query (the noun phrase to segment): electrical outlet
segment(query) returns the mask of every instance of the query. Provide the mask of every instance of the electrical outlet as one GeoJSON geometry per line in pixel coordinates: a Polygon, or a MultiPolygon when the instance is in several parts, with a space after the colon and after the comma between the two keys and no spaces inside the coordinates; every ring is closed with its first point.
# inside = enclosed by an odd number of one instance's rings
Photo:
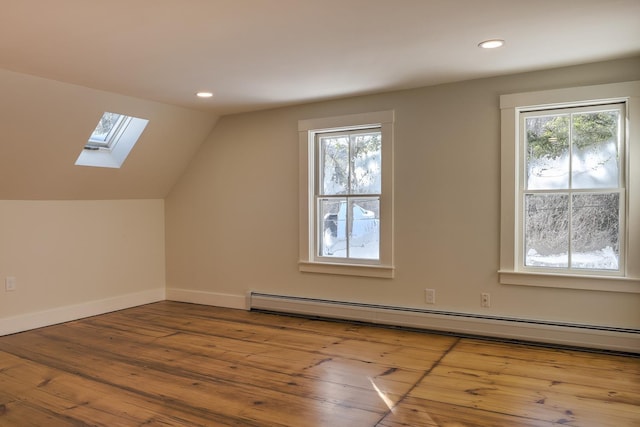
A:
{"type": "Polygon", "coordinates": [[[17,286],[17,282],[15,277],[6,277],[5,282],[5,290],[8,291],[15,291],[17,286]]]}
{"type": "Polygon", "coordinates": [[[425,289],[425,302],[428,304],[435,304],[435,289],[425,289]]]}
{"type": "Polygon", "coordinates": [[[485,307],[486,308],[490,307],[490,294],[488,293],[481,293],[481,307],[485,307]]]}

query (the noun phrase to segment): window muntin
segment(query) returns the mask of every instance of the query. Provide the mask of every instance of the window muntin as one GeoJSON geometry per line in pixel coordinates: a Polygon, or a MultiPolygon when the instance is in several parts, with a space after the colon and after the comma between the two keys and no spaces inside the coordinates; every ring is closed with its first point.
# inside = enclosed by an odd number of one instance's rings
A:
{"type": "Polygon", "coordinates": [[[379,261],[379,248],[380,232],[379,228],[382,169],[382,135],[379,127],[371,129],[321,133],[316,134],[317,163],[316,208],[317,256],[349,259],[372,260],[379,261]]]}
{"type": "Polygon", "coordinates": [[[520,199],[521,212],[520,221],[522,234],[520,252],[522,270],[546,270],[559,272],[587,274],[620,274],[624,272],[624,221],[625,215],[624,160],[624,104],[618,104],[524,112],[520,114],[520,131],[522,166],[520,199]]]}

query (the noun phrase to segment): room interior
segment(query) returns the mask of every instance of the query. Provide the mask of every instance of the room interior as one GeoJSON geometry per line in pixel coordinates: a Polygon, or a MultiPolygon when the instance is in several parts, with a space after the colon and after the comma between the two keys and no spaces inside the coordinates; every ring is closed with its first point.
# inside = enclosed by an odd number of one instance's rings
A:
{"type": "MultiPolygon", "coordinates": [[[[267,2],[141,2],[106,20],[93,19],[125,4],[111,1],[109,7],[66,0],[53,5],[30,1],[4,1],[0,29],[0,279],[12,278],[15,289],[0,291],[0,336],[159,301],[170,300],[246,310],[261,304],[255,296],[289,296],[304,302],[315,301],[313,316],[335,303],[352,303],[365,317],[339,310],[326,315],[391,324],[375,308],[406,310],[420,328],[527,339],[640,353],[640,259],[628,259],[629,282],[622,291],[507,285],[499,281],[501,217],[500,95],[635,81],[640,80],[640,34],[635,22],[640,13],[638,2],[540,1],[537,10],[505,0],[490,3],[404,0],[399,6],[376,1],[316,2],[279,1],[276,8],[267,2]],[[299,268],[299,120],[387,110],[395,111],[394,184],[394,278],[375,278],[302,272],[299,268]],[[121,168],[82,167],[74,164],[97,120],[106,110],[148,119],[149,125],[121,168]],[[490,52],[478,48],[479,41],[497,37],[505,39],[505,46],[490,52]],[[435,304],[425,303],[425,288],[436,290],[435,304]],[[197,99],[194,92],[207,89],[215,93],[211,99],[197,99]],[[564,22],[565,32],[536,31],[564,22]],[[481,293],[491,294],[490,307],[481,307],[481,293]],[[451,315],[465,317],[464,325],[451,322],[451,315]]],[[[635,245],[640,238],[636,229],[628,240],[635,245]]]]}

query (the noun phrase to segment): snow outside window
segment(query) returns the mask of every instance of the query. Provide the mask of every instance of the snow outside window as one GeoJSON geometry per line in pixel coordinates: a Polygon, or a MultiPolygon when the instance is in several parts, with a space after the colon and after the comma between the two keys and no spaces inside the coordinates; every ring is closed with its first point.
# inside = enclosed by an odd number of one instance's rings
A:
{"type": "Polygon", "coordinates": [[[640,195],[640,81],[605,85],[506,95],[501,96],[502,157],[501,162],[501,227],[500,280],[503,284],[553,287],[640,293],[640,195]]]}
{"type": "Polygon", "coordinates": [[[381,277],[393,277],[392,254],[392,195],[392,174],[393,112],[380,112],[321,119],[304,120],[299,122],[301,152],[300,267],[300,271],[381,277]]]}

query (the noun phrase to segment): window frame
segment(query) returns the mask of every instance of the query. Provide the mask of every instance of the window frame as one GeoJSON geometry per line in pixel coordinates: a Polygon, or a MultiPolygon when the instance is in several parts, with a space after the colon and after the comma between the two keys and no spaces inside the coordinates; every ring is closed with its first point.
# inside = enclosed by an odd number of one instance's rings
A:
{"type": "MultiPolygon", "coordinates": [[[[527,272],[542,272],[554,274],[565,272],[569,274],[574,274],[612,276],[624,276],[626,261],[625,229],[626,217],[626,171],[625,126],[621,126],[622,139],[618,147],[619,153],[618,168],[619,166],[618,182],[616,187],[602,188],[595,187],[581,188],[570,186],[565,189],[528,189],[526,176],[527,165],[525,129],[524,124],[527,118],[542,115],[566,115],[571,116],[576,113],[596,112],[606,110],[617,110],[620,114],[620,121],[624,123],[626,116],[626,103],[622,102],[594,102],[587,105],[556,108],[546,108],[520,109],[519,114],[519,169],[518,198],[516,210],[517,220],[516,252],[519,270],[527,272]],[[579,193],[600,194],[606,194],[617,193],[620,198],[619,229],[619,257],[617,270],[593,269],[582,269],[575,267],[552,267],[526,266],[525,261],[525,242],[526,238],[525,225],[525,195],[530,194],[564,194],[571,198],[579,193]]],[[[572,256],[571,243],[571,237],[569,236],[568,244],[569,260],[572,256]]],[[[569,151],[573,149],[571,141],[569,151]]],[[[568,213],[571,219],[571,207],[568,213]]],[[[571,182],[571,172],[569,178],[571,182]]]]}
{"type": "Polygon", "coordinates": [[[640,101],[640,81],[504,95],[500,96],[501,120],[501,223],[499,279],[502,284],[605,291],[640,293],[640,101]],[[520,250],[523,233],[520,200],[522,177],[524,165],[522,152],[523,146],[520,136],[520,118],[521,112],[610,104],[625,103],[625,139],[622,146],[624,153],[622,168],[624,182],[622,187],[626,189],[625,206],[625,217],[621,219],[621,240],[626,260],[615,275],[602,272],[586,274],[582,271],[552,271],[548,269],[539,269],[524,268],[520,250]]]}
{"type": "MultiPolygon", "coordinates": [[[[315,256],[318,261],[331,263],[337,261],[343,263],[369,264],[374,265],[379,264],[379,255],[377,259],[367,258],[360,258],[348,256],[342,257],[321,254],[322,242],[320,235],[323,230],[324,220],[320,214],[322,201],[345,199],[346,206],[345,211],[345,219],[348,224],[352,205],[355,199],[377,199],[379,209],[382,187],[375,193],[360,193],[352,192],[351,185],[351,163],[348,167],[349,178],[344,193],[335,194],[325,193],[322,188],[322,184],[325,178],[324,174],[323,153],[321,146],[323,139],[339,136],[347,137],[349,141],[349,164],[351,160],[351,136],[356,135],[376,133],[382,138],[381,126],[376,126],[353,129],[345,129],[338,131],[316,132],[314,148],[315,152],[314,195],[314,223],[316,227],[314,231],[315,242],[315,256]]],[[[351,236],[347,226],[345,233],[345,253],[349,255],[351,236]]],[[[379,223],[378,217],[374,220],[379,223]]],[[[382,169],[379,174],[382,176],[382,169]]],[[[378,241],[378,250],[380,243],[378,241]]]]}
{"type": "Polygon", "coordinates": [[[393,110],[376,112],[303,120],[298,121],[299,141],[300,185],[299,190],[299,270],[305,272],[388,278],[394,278],[393,253],[393,129],[395,114],[393,110]],[[323,257],[318,255],[316,204],[316,188],[319,175],[316,137],[320,134],[333,132],[370,129],[376,127],[380,129],[382,140],[381,168],[382,170],[379,221],[379,260],[346,258],[323,257]]]}

